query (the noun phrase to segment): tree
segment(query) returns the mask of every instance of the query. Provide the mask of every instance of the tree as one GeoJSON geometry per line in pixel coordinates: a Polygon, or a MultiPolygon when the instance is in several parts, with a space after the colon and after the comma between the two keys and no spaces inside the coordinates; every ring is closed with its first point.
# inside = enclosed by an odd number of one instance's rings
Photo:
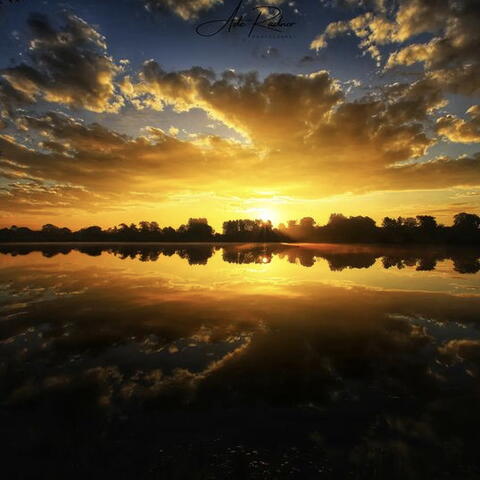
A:
{"type": "Polygon", "coordinates": [[[316,224],[315,220],[311,217],[303,217],[300,221],[300,225],[302,228],[309,229],[313,229],[314,225],[316,224]]]}
{"type": "Polygon", "coordinates": [[[383,220],[382,225],[383,228],[388,229],[393,229],[397,227],[398,225],[398,224],[397,220],[394,219],[389,217],[385,217],[383,220]]]}
{"type": "Polygon", "coordinates": [[[71,234],[71,230],[65,227],[61,228],[56,226],[52,224],[46,224],[42,226],[41,234],[43,239],[47,241],[57,241],[59,242],[68,240],[71,234]]]}
{"type": "Polygon", "coordinates": [[[60,228],[52,224],[46,224],[42,226],[42,232],[45,233],[51,234],[52,233],[57,233],[60,229],[60,228]]]}
{"type": "Polygon", "coordinates": [[[427,231],[434,231],[436,230],[438,226],[435,217],[427,215],[417,215],[416,218],[418,222],[420,228],[427,231]]]}
{"type": "Polygon", "coordinates": [[[408,229],[413,229],[417,227],[418,225],[417,219],[412,217],[408,217],[404,218],[400,217],[398,218],[402,218],[402,222],[404,226],[408,229]]]}
{"type": "Polygon", "coordinates": [[[478,230],[480,226],[480,217],[475,214],[471,214],[462,212],[454,216],[454,227],[457,229],[467,231],[473,231],[473,232],[478,230]]]}
{"type": "Polygon", "coordinates": [[[139,230],[143,233],[151,232],[150,231],[150,222],[146,221],[140,221],[139,224],[139,230]]]}
{"type": "Polygon", "coordinates": [[[297,221],[295,220],[289,220],[287,223],[288,229],[291,229],[296,227],[297,225],[297,221]]]}
{"type": "Polygon", "coordinates": [[[92,226],[82,229],[78,232],[77,231],[78,238],[82,241],[99,241],[103,240],[104,233],[101,228],[102,227],[96,226],[92,226]]]}
{"type": "Polygon", "coordinates": [[[184,232],[187,239],[204,241],[212,239],[214,231],[212,227],[208,223],[207,218],[190,218],[184,232]]]}

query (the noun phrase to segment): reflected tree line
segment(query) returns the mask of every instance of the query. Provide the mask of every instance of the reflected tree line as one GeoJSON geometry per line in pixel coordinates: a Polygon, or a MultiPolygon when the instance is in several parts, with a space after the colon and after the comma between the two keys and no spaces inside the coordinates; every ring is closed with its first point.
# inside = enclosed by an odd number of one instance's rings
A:
{"type": "Polygon", "coordinates": [[[375,243],[398,244],[458,244],[475,245],[480,242],[480,215],[462,212],[455,215],[452,227],[438,224],[435,217],[427,215],[419,215],[415,217],[384,218],[380,227],[372,218],[365,216],[346,216],[336,213],[331,215],[326,225],[318,225],[312,217],[304,217],[300,221],[292,220],[275,228],[271,221],[243,219],[224,221],[222,234],[214,231],[205,218],[190,218],[188,222],[177,229],[170,227],[160,227],[158,223],[143,221],[138,224],[124,224],[106,229],[96,226],[91,226],[75,231],[50,224],[44,225],[41,230],[31,230],[30,228],[14,226],[0,230],[0,242],[294,242],[335,243],[375,243]]]}
{"type": "Polygon", "coordinates": [[[143,262],[157,261],[162,255],[169,257],[176,255],[185,260],[191,265],[206,265],[215,252],[221,250],[223,261],[238,264],[269,264],[275,256],[294,264],[299,264],[305,267],[312,267],[318,259],[326,260],[331,271],[341,271],[348,268],[352,269],[371,268],[380,258],[384,269],[413,267],[420,271],[428,271],[435,270],[437,263],[449,259],[453,261],[455,271],[459,273],[477,273],[480,269],[480,252],[475,248],[436,246],[408,248],[399,246],[337,245],[326,244],[310,245],[301,245],[276,243],[264,244],[253,243],[249,244],[200,244],[144,244],[116,245],[94,244],[89,245],[45,244],[41,245],[19,244],[6,244],[0,246],[0,254],[25,255],[38,251],[46,257],[53,257],[60,254],[66,255],[74,250],[90,256],[100,256],[104,251],[121,259],[136,259],[143,262]]]}

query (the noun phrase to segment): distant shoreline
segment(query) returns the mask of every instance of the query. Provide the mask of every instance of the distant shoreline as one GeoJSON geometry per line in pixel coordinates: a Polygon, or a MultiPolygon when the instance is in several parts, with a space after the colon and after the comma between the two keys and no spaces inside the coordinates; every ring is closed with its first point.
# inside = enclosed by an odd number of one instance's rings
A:
{"type": "Polygon", "coordinates": [[[225,221],[221,232],[216,232],[206,218],[190,218],[187,223],[175,229],[171,227],[161,227],[157,221],[142,221],[137,225],[124,223],[107,229],[94,225],[73,231],[66,227],[59,227],[50,223],[45,225],[39,231],[14,225],[9,228],[0,229],[0,244],[11,243],[133,243],[148,244],[161,243],[166,244],[173,243],[198,244],[213,243],[217,244],[254,243],[281,243],[349,244],[428,245],[480,245],[480,215],[462,212],[455,215],[453,226],[445,226],[437,223],[435,216],[419,215],[412,217],[384,218],[381,226],[377,226],[373,218],[362,216],[347,217],[341,214],[331,214],[328,223],[324,225],[318,225],[313,217],[304,217],[298,221],[292,220],[275,228],[270,220],[237,219],[225,221]]]}

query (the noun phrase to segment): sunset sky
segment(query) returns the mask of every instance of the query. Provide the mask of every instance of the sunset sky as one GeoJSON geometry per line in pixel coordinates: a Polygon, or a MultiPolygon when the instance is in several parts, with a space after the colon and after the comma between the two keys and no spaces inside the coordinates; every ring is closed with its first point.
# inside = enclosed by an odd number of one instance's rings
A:
{"type": "MultiPolygon", "coordinates": [[[[370,216],[380,223],[384,216],[431,214],[447,225],[457,212],[480,213],[480,2],[476,0],[261,0],[163,0],[25,0],[10,4],[4,0],[0,9],[0,226],[23,225],[36,228],[46,223],[75,228],[91,225],[109,226],[145,220],[176,227],[193,217],[205,217],[219,231],[224,220],[236,218],[270,218],[275,224],[310,215],[323,224],[331,212],[370,216]],[[246,26],[226,27],[216,35],[200,36],[195,29],[210,20],[227,20],[237,6],[246,26]],[[284,25],[273,30],[251,26],[260,13],[262,20],[275,13],[253,8],[260,3],[282,8],[284,25]]],[[[220,22],[199,28],[202,32],[222,26],[220,22]]]]}

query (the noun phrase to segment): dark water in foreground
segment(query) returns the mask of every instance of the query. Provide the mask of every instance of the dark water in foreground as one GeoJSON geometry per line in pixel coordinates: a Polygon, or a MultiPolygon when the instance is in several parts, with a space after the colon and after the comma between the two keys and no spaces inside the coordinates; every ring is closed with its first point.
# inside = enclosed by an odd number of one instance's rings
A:
{"type": "Polygon", "coordinates": [[[480,479],[478,451],[480,433],[480,255],[479,250],[312,245],[177,245],[0,245],[0,420],[2,477],[10,479],[42,478],[329,479],[480,479]]]}

